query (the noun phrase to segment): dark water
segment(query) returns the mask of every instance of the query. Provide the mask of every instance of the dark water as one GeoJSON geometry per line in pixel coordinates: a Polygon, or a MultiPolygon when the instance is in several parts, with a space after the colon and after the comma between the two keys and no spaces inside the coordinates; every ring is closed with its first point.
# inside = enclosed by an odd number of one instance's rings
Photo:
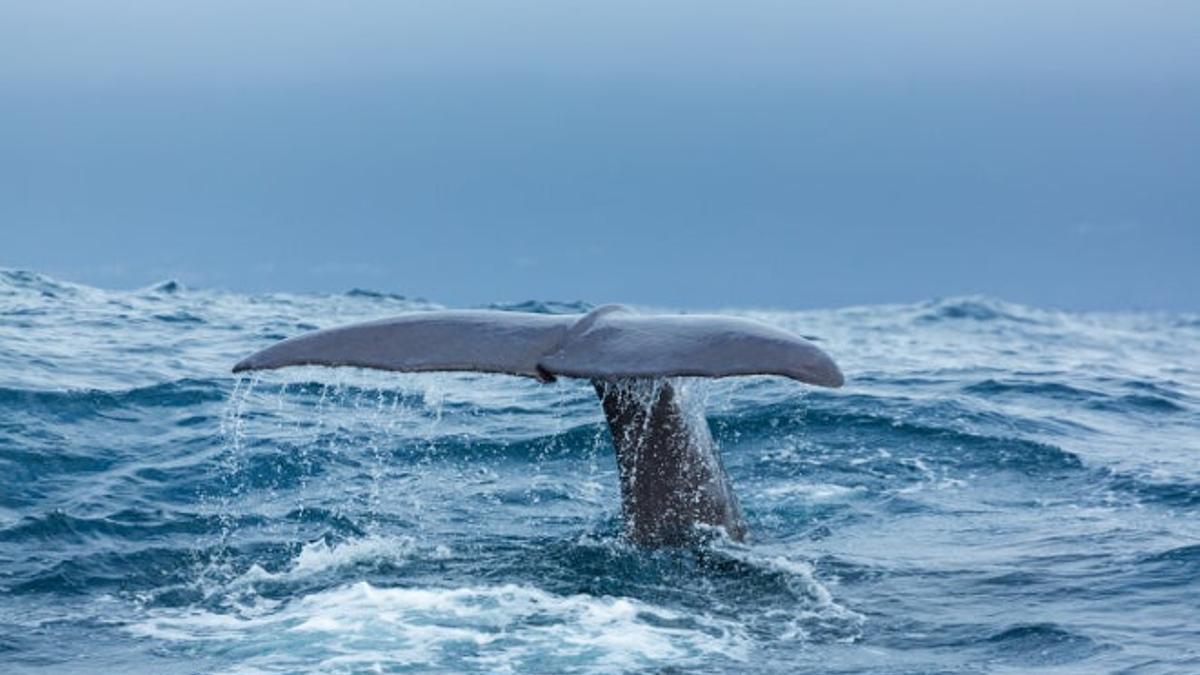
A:
{"type": "MultiPolygon", "coordinates": [[[[310,329],[422,308],[425,304],[379,293],[250,296],[184,289],[170,283],[137,292],[109,292],[12,271],[0,273],[0,671],[107,672],[477,671],[498,672],[1200,672],[1200,317],[1168,314],[1069,314],[974,298],[817,312],[744,312],[815,338],[842,363],[849,384],[834,393],[772,378],[682,382],[695,405],[704,405],[755,536],[747,546],[718,541],[698,550],[648,552],[622,542],[611,445],[590,385],[569,380],[550,386],[502,376],[417,375],[302,369],[238,381],[227,370],[238,358],[277,339],[310,329]]],[[[582,306],[534,302],[522,310],[579,311],[582,306]]]]}

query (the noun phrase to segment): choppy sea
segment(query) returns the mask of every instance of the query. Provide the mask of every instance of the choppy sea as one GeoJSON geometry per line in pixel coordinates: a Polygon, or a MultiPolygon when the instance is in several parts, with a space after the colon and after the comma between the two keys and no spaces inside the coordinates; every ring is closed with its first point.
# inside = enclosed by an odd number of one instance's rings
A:
{"type": "MultiPolygon", "coordinates": [[[[803,312],[725,309],[811,336],[842,365],[848,384],[835,392],[768,377],[682,381],[693,405],[703,405],[749,522],[752,538],[745,545],[719,540],[686,550],[642,550],[622,540],[616,470],[609,434],[589,383],[563,379],[552,385],[495,375],[385,373],[308,367],[241,379],[229,373],[234,361],[278,339],[316,328],[438,307],[387,293],[245,295],[164,284],[136,291],[103,290],[12,270],[0,272],[0,672],[465,672],[1200,673],[1200,316],[1168,313],[1074,313],[1027,307],[981,297],[803,312]]],[[[531,301],[499,308],[578,313],[588,304],[531,301]]]]}

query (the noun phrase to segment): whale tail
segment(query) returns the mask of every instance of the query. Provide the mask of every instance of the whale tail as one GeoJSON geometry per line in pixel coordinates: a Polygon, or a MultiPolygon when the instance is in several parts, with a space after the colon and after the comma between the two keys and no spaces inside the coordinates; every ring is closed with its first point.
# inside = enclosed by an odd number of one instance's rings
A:
{"type": "Polygon", "coordinates": [[[381,320],[312,332],[282,341],[248,357],[234,366],[234,372],[303,365],[352,366],[403,372],[440,371],[469,371],[512,374],[548,381],[560,376],[591,379],[650,378],[686,376],[723,377],[742,375],[778,375],[820,386],[839,387],[845,379],[834,361],[813,343],[781,329],[748,319],[724,316],[684,315],[641,316],[619,305],[605,305],[583,315],[549,315],[483,310],[417,312],[381,320]]]}
{"type": "Polygon", "coordinates": [[[424,312],[308,333],[279,342],[240,361],[234,372],[308,365],[360,367],[402,372],[467,371],[511,374],[550,382],[559,377],[586,378],[593,382],[613,437],[621,485],[622,509],[629,538],[651,547],[686,544],[698,523],[720,527],[738,541],[747,533],[741,511],[706,423],[685,411],[669,378],[682,376],[723,377],[743,375],[777,375],[820,386],[839,387],[845,380],[835,361],[812,343],[786,331],[751,320],[724,316],[643,316],[617,305],[605,305],[583,315],[549,315],[479,310],[424,312]]]}

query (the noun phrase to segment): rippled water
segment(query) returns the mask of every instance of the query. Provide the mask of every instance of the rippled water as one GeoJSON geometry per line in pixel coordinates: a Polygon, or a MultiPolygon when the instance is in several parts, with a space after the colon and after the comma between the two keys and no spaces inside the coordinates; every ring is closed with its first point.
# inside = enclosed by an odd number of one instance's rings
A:
{"type": "MultiPolygon", "coordinates": [[[[702,401],[754,534],[746,546],[717,541],[697,550],[640,551],[621,540],[616,470],[607,431],[589,384],[565,380],[551,386],[504,376],[387,374],[347,370],[297,369],[239,381],[228,368],[245,354],[297,332],[431,306],[380,293],[251,296],[181,288],[173,282],[134,292],[103,291],[24,272],[0,271],[0,670],[7,672],[290,672],[294,671],[681,672],[1200,672],[1200,316],[1171,314],[1061,313],[978,298],[812,312],[739,312],[816,338],[843,365],[848,386],[832,393],[772,377],[683,382],[693,400],[702,401]]],[[[512,309],[575,312],[587,306],[530,302],[512,309]]]]}

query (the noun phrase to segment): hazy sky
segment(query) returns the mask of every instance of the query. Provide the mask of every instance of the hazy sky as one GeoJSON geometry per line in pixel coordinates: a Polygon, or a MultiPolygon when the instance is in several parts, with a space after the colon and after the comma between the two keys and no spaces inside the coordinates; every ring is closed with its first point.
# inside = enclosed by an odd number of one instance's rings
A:
{"type": "Polygon", "coordinates": [[[754,306],[800,307],[907,301],[975,292],[1048,307],[1200,309],[1200,2],[1014,1],[545,2],[66,1],[0,0],[0,264],[105,286],[131,287],[170,277],[192,285],[251,290],[386,290],[458,305],[533,298],[647,303],[693,307],[754,306]]]}

